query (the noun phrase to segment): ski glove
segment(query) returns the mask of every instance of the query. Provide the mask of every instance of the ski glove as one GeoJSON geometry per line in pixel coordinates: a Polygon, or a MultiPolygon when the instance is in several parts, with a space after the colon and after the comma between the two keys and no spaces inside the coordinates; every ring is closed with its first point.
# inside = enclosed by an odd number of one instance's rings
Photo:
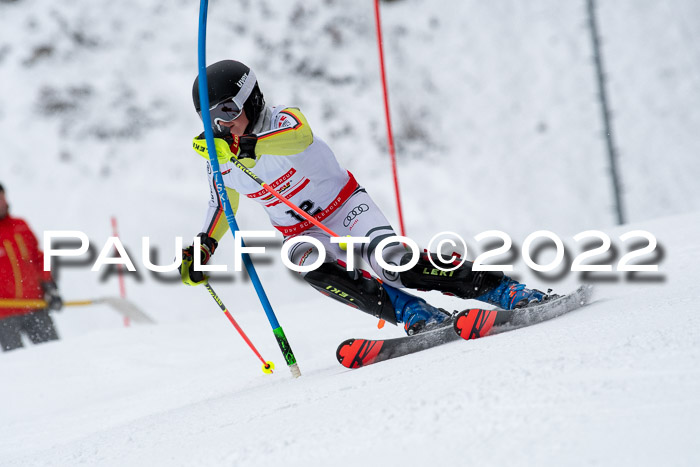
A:
{"type": "MultiPolygon", "coordinates": [[[[220,164],[227,163],[234,158],[238,159],[245,167],[250,168],[254,167],[257,161],[258,157],[255,152],[255,148],[257,143],[257,136],[253,134],[244,135],[240,137],[227,132],[214,131],[214,141],[217,154],[217,159],[220,164]]],[[[208,160],[209,156],[204,132],[193,139],[193,149],[204,158],[208,160]]]]}
{"type": "MultiPolygon", "coordinates": [[[[201,271],[194,271],[194,245],[191,245],[182,251],[182,262],[179,268],[182,282],[187,285],[194,286],[202,284],[208,280],[208,276],[201,271]]],[[[201,233],[197,235],[200,237],[200,260],[201,265],[206,265],[218,246],[218,242],[204,233],[201,233]]]]}
{"type": "Polygon", "coordinates": [[[63,301],[57,289],[56,284],[52,281],[47,281],[40,284],[44,292],[44,301],[46,301],[48,305],[48,310],[58,311],[62,309],[63,305],[63,301]]]}

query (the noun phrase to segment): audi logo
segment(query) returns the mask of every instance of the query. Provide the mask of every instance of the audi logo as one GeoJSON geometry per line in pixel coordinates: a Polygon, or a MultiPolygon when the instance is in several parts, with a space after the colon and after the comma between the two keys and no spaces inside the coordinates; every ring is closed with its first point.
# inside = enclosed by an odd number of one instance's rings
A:
{"type": "Polygon", "coordinates": [[[363,203],[353,208],[348,214],[344,220],[343,225],[346,227],[348,227],[352,221],[354,219],[361,214],[369,210],[369,206],[363,203]]]}

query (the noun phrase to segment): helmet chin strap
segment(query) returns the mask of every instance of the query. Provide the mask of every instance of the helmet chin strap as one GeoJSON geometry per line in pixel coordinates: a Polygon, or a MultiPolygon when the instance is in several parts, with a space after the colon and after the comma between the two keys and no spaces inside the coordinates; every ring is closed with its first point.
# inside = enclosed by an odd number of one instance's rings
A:
{"type": "Polygon", "coordinates": [[[253,133],[255,128],[262,119],[264,119],[265,111],[265,101],[259,89],[257,81],[256,82],[246,103],[243,108],[249,121],[244,133],[248,134],[253,133]],[[252,115],[256,113],[257,111],[257,115],[252,115]]]}

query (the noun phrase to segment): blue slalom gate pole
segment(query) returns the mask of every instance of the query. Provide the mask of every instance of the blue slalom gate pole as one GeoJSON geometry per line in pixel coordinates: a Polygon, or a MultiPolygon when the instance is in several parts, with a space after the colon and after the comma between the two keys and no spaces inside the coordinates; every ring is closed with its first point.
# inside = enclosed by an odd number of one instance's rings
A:
{"type": "MultiPolygon", "coordinates": [[[[210,108],[206,70],[206,32],[208,0],[201,0],[200,9],[198,44],[198,79],[201,114],[210,161],[216,186],[231,232],[234,236],[239,229],[228,198],[221,173],[216,151],[209,107],[210,108]]],[[[301,375],[294,355],[282,328],[277,319],[254,266],[248,254],[244,252],[242,258],[248,274],[253,284],[259,299],[270,323],[281,351],[293,376],[297,377],[301,375]]],[[[241,239],[241,245],[244,245],[241,239]]]]}

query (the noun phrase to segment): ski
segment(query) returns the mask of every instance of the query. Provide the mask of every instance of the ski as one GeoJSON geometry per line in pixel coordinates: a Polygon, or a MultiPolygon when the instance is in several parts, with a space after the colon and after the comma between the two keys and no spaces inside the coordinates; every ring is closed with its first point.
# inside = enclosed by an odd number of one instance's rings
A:
{"type": "Polygon", "coordinates": [[[412,336],[385,339],[381,340],[359,339],[349,339],[341,343],[336,352],[336,357],[339,363],[348,368],[357,368],[371,364],[406,355],[457,340],[459,336],[453,330],[453,321],[449,320],[444,326],[412,336]]]}
{"type": "Polygon", "coordinates": [[[584,285],[573,292],[547,302],[513,310],[490,310],[475,308],[464,310],[439,327],[416,335],[378,340],[352,338],[340,343],[335,355],[339,363],[348,368],[356,368],[403,356],[462,339],[470,340],[501,332],[517,329],[551,319],[578,308],[589,302],[592,294],[592,286],[584,285]]]}
{"type": "Polygon", "coordinates": [[[508,311],[507,315],[501,310],[493,310],[471,309],[460,312],[454,318],[454,331],[461,337],[467,340],[478,338],[491,334],[514,330],[549,320],[581,307],[590,301],[593,288],[589,285],[582,285],[573,292],[541,304],[534,304],[529,306],[508,311]]]}

